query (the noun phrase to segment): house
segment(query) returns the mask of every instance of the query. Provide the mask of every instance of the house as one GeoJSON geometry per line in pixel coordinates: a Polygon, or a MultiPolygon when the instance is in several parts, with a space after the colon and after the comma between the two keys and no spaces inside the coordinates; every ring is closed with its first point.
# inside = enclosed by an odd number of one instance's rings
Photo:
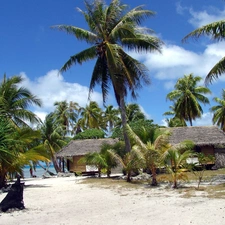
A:
{"type": "Polygon", "coordinates": [[[87,172],[91,171],[95,169],[90,166],[83,163],[78,163],[78,162],[85,154],[95,152],[100,152],[101,148],[102,145],[107,144],[114,144],[119,141],[116,139],[108,138],[105,138],[101,139],[92,139],[74,140],[70,141],[68,145],[64,146],[56,155],[57,158],[66,159],[67,159],[67,167],[68,171],[73,172],[87,172]]]}
{"type": "Polygon", "coordinates": [[[197,152],[201,152],[207,155],[208,154],[214,155],[216,160],[215,161],[215,168],[220,168],[225,167],[225,134],[222,130],[215,126],[194,126],[190,127],[179,127],[169,128],[171,132],[171,135],[169,141],[172,145],[174,145],[186,140],[190,140],[194,142],[195,146],[194,150],[197,152]]]}

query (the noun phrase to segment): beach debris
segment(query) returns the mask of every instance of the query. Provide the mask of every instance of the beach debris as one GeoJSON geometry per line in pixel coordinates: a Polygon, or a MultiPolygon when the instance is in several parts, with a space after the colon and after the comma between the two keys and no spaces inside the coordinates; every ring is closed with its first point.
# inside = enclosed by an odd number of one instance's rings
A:
{"type": "Polygon", "coordinates": [[[11,186],[8,193],[5,197],[1,202],[0,205],[0,209],[2,212],[6,212],[9,208],[10,209],[16,208],[21,210],[25,208],[24,206],[23,197],[24,183],[21,183],[20,180],[20,176],[18,176],[17,179],[17,181],[13,184],[11,186]]]}

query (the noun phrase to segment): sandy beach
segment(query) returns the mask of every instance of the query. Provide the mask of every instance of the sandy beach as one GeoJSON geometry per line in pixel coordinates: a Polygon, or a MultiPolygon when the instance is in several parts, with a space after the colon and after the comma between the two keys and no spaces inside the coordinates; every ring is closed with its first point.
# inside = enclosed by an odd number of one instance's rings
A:
{"type": "MultiPolygon", "coordinates": [[[[117,187],[111,188],[106,188],[94,185],[87,184],[83,184],[81,178],[69,177],[56,177],[58,178],[40,179],[31,179],[25,180],[24,201],[26,209],[21,211],[17,210],[11,211],[4,213],[0,213],[0,225],[25,225],[30,224],[39,225],[43,224],[48,225],[86,225],[90,224],[99,225],[127,225],[131,224],[140,225],[185,225],[190,224],[194,225],[209,224],[220,225],[225,224],[225,199],[210,199],[199,194],[193,197],[183,198],[178,190],[168,190],[157,188],[150,188],[126,189],[117,187]]],[[[6,193],[0,194],[0,202],[5,197],[6,193]]]]}

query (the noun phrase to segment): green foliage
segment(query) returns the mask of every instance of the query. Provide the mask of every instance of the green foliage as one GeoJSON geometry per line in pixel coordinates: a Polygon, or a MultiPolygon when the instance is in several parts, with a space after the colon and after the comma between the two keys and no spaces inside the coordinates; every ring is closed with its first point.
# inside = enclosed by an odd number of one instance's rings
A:
{"type": "MultiPolygon", "coordinates": [[[[202,36],[208,36],[212,38],[213,40],[218,41],[223,41],[224,39],[225,25],[224,27],[225,21],[225,20],[221,20],[219,21],[213,22],[209,24],[203,26],[193,31],[187,35],[183,38],[183,41],[185,41],[189,38],[199,38],[202,36]]],[[[225,70],[225,57],[223,57],[219,62],[215,64],[213,68],[210,70],[205,79],[205,83],[207,84],[212,83],[212,81],[216,79],[223,74],[224,74],[225,70]]]]}
{"type": "Polygon", "coordinates": [[[213,112],[213,119],[212,117],[213,124],[215,124],[219,126],[220,126],[220,127],[225,133],[225,91],[223,88],[222,91],[222,98],[218,98],[218,97],[213,98],[213,100],[218,104],[210,108],[210,111],[213,112]]]}
{"type": "Polygon", "coordinates": [[[104,138],[105,134],[104,131],[103,131],[99,129],[93,128],[95,129],[90,129],[84,130],[84,131],[79,133],[75,135],[73,139],[75,140],[80,139],[95,139],[104,138]]]}
{"type": "Polygon", "coordinates": [[[174,116],[182,121],[189,121],[191,126],[192,126],[192,121],[196,119],[196,118],[200,118],[203,113],[203,110],[200,104],[201,103],[205,104],[209,104],[209,101],[205,94],[210,94],[211,92],[207,87],[201,86],[197,86],[198,82],[200,82],[202,78],[198,76],[193,76],[193,74],[188,74],[190,75],[184,75],[184,77],[177,80],[177,81],[174,87],[175,89],[168,94],[167,97],[170,101],[173,101],[174,105],[173,107],[175,115],[174,116]]]}
{"type": "MultiPolygon", "coordinates": [[[[146,133],[150,133],[152,129],[159,127],[158,125],[154,124],[153,125],[153,120],[146,120],[140,119],[142,120],[133,121],[129,123],[128,123],[132,130],[138,135],[144,134],[143,133],[143,129],[147,130],[146,131],[146,133]]],[[[123,140],[123,132],[121,128],[117,127],[113,129],[112,138],[120,138],[118,139],[123,140]]]]}
{"type": "Polygon", "coordinates": [[[197,157],[197,162],[195,163],[190,164],[190,168],[194,175],[198,178],[198,182],[197,189],[199,189],[200,185],[201,181],[202,182],[206,168],[206,167],[208,163],[213,164],[214,164],[215,160],[215,157],[212,155],[204,155],[206,154],[199,152],[201,153],[196,153],[195,152],[194,157],[197,157]]]}
{"type": "Polygon", "coordinates": [[[19,86],[23,80],[24,79],[20,76],[14,76],[10,78],[7,78],[5,74],[4,77],[0,84],[0,111],[1,115],[5,115],[3,116],[8,119],[8,121],[16,125],[17,126],[28,126],[28,122],[33,123],[37,123],[40,121],[38,117],[31,111],[30,112],[29,107],[33,105],[40,106],[41,106],[41,100],[39,99],[35,96],[27,89],[23,87],[19,87],[19,86]]]}
{"type": "Polygon", "coordinates": [[[193,144],[190,143],[192,142],[184,142],[182,143],[181,143],[176,146],[174,146],[165,151],[162,156],[161,159],[169,174],[171,174],[173,181],[173,188],[178,188],[177,181],[180,179],[187,179],[186,171],[188,168],[187,159],[193,156],[193,151],[188,149],[192,149],[193,144]]]}

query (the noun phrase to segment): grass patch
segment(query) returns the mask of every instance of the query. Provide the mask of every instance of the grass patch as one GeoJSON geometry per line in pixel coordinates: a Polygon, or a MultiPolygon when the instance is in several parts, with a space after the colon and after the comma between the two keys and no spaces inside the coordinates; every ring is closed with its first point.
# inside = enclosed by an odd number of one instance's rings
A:
{"type": "MultiPolygon", "coordinates": [[[[219,184],[215,182],[211,182],[212,180],[216,180],[215,178],[220,176],[225,175],[225,167],[224,169],[214,170],[206,170],[204,173],[204,177],[199,189],[197,189],[197,178],[194,174],[190,172],[185,172],[187,173],[188,181],[182,181],[180,187],[175,190],[171,188],[168,184],[172,181],[170,174],[158,174],[157,179],[160,186],[154,187],[150,186],[151,180],[134,180],[131,182],[126,182],[126,180],[115,178],[113,177],[109,178],[105,177],[101,178],[87,178],[80,181],[80,183],[89,185],[92,187],[99,187],[109,189],[122,191],[125,190],[141,190],[138,193],[142,194],[148,192],[149,196],[152,196],[152,194],[160,195],[165,194],[170,194],[177,193],[181,197],[189,198],[192,197],[200,197],[217,198],[221,198],[225,199],[225,181],[219,184]],[[165,189],[167,191],[164,193],[165,189]]],[[[128,193],[123,193],[126,195],[128,193]]]]}

